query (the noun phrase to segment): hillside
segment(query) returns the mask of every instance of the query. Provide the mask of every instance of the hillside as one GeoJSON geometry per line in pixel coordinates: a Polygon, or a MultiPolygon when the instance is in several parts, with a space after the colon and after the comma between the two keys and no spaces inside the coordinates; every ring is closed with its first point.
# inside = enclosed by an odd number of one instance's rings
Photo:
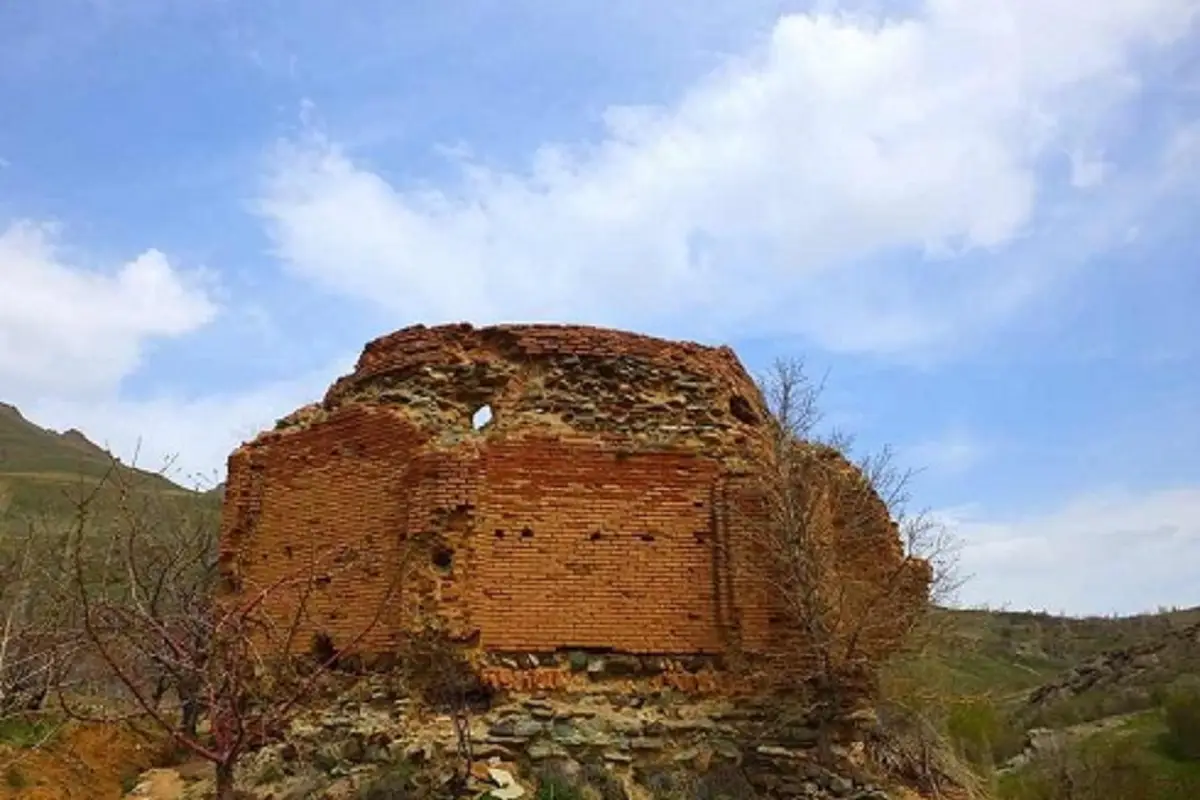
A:
{"type": "Polygon", "coordinates": [[[1200,611],[1200,607],[1124,617],[1068,618],[1036,613],[971,610],[940,610],[943,636],[912,673],[925,688],[933,687],[947,704],[948,733],[961,755],[985,776],[994,775],[990,796],[1004,800],[1052,800],[1056,798],[1188,798],[1200,796],[1200,763],[1173,758],[1166,743],[1165,705],[1200,676],[1200,611]],[[1107,784],[1127,781],[1119,790],[1107,784]]]}
{"type": "Polygon", "coordinates": [[[33,514],[38,515],[68,513],[76,502],[107,476],[139,491],[150,491],[184,497],[196,494],[173,483],[163,476],[119,464],[112,455],[91,441],[80,431],[73,429],[61,433],[41,427],[24,417],[16,407],[0,401],[0,515],[8,516],[33,514]]]}
{"type": "Polygon", "coordinates": [[[948,651],[941,654],[956,689],[962,692],[984,690],[1014,699],[1032,689],[1051,682],[1064,673],[1107,652],[1118,651],[1154,641],[1200,621],[1200,607],[1123,617],[1063,617],[1043,613],[973,610],[944,610],[952,636],[948,651]]]}

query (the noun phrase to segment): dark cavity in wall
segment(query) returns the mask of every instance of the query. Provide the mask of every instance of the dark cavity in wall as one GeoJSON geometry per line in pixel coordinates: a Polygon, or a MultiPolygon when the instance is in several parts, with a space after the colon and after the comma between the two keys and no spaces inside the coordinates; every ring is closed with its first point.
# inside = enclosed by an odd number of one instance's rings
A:
{"type": "Polygon", "coordinates": [[[332,639],[327,633],[319,632],[313,635],[310,646],[310,652],[315,661],[322,664],[331,662],[336,657],[336,650],[332,639]]]}
{"type": "Polygon", "coordinates": [[[453,552],[449,547],[439,546],[434,549],[432,555],[432,562],[435,567],[443,571],[449,571],[453,565],[453,552]]]}
{"type": "Polygon", "coordinates": [[[750,404],[745,398],[740,395],[734,394],[729,401],[729,409],[732,416],[742,422],[747,424],[754,425],[759,422],[758,418],[750,404]]]}

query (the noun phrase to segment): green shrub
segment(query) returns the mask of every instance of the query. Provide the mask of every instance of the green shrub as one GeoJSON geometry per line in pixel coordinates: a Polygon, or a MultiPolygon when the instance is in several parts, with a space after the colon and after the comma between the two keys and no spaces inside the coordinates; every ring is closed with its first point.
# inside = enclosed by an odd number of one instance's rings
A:
{"type": "Polygon", "coordinates": [[[1183,765],[1166,760],[1138,736],[1120,735],[1112,738],[1098,737],[1076,746],[1066,747],[1045,753],[1031,768],[1001,779],[999,796],[1002,800],[1196,800],[1200,795],[1200,770],[1180,769],[1183,765]]]}
{"type": "Polygon", "coordinates": [[[950,709],[947,720],[946,731],[951,741],[963,758],[976,767],[989,767],[993,765],[995,743],[1001,733],[1002,723],[993,704],[985,698],[957,703],[950,709]]]}
{"type": "Polygon", "coordinates": [[[1168,693],[1163,704],[1165,722],[1167,729],[1164,740],[1168,750],[1174,757],[1185,760],[1200,760],[1200,681],[1193,681],[1176,688],[1168,693]]]}
{"type": "Polygon", "coordinates": [[[989,696],[956,702],[949,708],[946,720],[946,735],[958,754],[975,769],[985,771],[1021,751],[1024,739],[1023,732],[999,709],[989,696]]]}
{"type": "Polygon", "coordinates": [[[51,738],[60,725],[58,721],[45,716],[15,716],[0,718],[0,743],[22,748],[28,748],[44,742],[51,738]]]}
{"type": "Polygon", "coordinates": [[[410,763],[404,762],[399,762],[388,767],[378,773],[367,783],[362,788],[359,795],[362,800],[407,800],[421,796],[418,791],[419,787],[415,779],[415,771],[410,763]]]}
{"type": "Polygon", "coordinates": [[[29,782],[27,777],[23,770],[16,764],[11,764],[5,770],[4,780],[7,787],[18,791],[27,787],[29,782]]]}
{"type": "Polygon", "coordinates": [[[136,770],[131,772],[125,772],[121,777],[121,790],[123,795],[127,795],[133,792],[140,782],[140,774],[136,770]]]}
{"type": "Polygon", "coordinates": [[[539,783],[536,795],[536,800],[582,800],[582,792],[568,781],[558,776],[544,776],[539,783]]]}

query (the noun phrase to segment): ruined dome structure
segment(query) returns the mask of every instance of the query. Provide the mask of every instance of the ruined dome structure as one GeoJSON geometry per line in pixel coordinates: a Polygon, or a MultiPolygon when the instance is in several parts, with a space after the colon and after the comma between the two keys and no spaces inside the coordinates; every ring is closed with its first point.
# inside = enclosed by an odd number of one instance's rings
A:
{"type": "MultiPolygon", "coordinates": [[[[363,569],[319,579],[305,623],[336,647],[360,631],[376,611],[396,570],[412,570],[363,644],[365,650],[388,650],[416,626],[435,622],[474,653],[490,656],[598,651],[639,655],[719,656],[734,645],[749,650],[770,646],[774,616],[768,590],[741,545],[753,520],[734,510],[762,438],[767,413],[762,396],[732,350],[596,328],[560,325],[507,325],[480,328],[461,324],[406,328],[368,343],[352,373],[336,381],[320,403],[300,409],[230,455],[222,532],[222,570],[230,585],[243,592],[266,585],[302,565],[306,547],[347,547],[366,554],[363,569]]],[[[901,551],[886,509],[879,503],[881,547],[876,563],[894,563],[901,551]]]]}

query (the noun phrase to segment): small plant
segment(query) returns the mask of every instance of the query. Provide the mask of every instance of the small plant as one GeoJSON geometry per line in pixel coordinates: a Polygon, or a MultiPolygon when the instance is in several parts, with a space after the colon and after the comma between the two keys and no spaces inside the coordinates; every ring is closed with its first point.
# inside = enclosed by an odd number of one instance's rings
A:
{"type": "Polygon", "coordinates": [[[414,771],[411,764],[402,762],[390,766],[383,771],[376,774],[372,780],[363,787],[360,796],[360,800],[405,800],[418,797],[418,787],[414,778],[414,771]]]}
{"type": "Polygon", "coordinates": [[[281,766],[277,763],[271,762],[261,769],[255,778],[256,785],[263,786],[279,782],[283,780],[285,775],[281,766]]]}
{"type": "Polygon", "coordinates": [[[1001,730],[1002,724],[992,702],[984,697],[957,703],[950,710],[947,721],[947,732],[955,747],[966,760],[977,768],[991,767],[994,757],[996,741],[1002,736],[1001,730]]]}
{"type": "Polygon", "coordinates": [[[5,770],[4,778],[6,786],[13,790],[20,790],[26,788],[29,784],[28,778],[22,769],[17,764],[10,764],[5,770]]]}
{"type": "Polygon", "coordinates": [[[1171,755],[1182,760],[1200,760],[1200,681],[1191,681],[1169,692],[1163,705],[1166,725],[1165,744],[1171,755]]]}
{"type": "Polygon", "coordinates": [[[123,795],[131,794],[136,788],[140,781],[140,774],[136,772],[126,772],[121,777],[121,790],[123,795]]]}
{"type": "Polygon", "coordinates": [[[6,744],[19,748],[28,748],[43,744],[53,737],[60,725],[59,721],[44,717],[37,717],[14,716],[0,719],[0,743],[6,744]]]}
{"type": "Polygon", "coordinates": [[[545,777],[540,781],[535,800],[583,800],[580,790],[564,779],[556,775],[545,777]]]}

